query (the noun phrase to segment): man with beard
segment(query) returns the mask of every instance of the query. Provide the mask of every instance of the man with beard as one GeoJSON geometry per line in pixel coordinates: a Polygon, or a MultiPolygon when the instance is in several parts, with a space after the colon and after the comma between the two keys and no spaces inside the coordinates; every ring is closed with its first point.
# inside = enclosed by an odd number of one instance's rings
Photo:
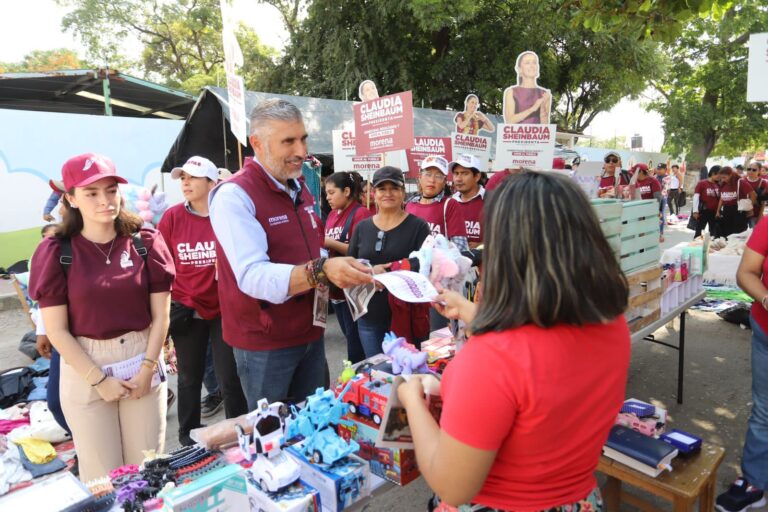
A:
{"type": "Polygon", "coordinates": [[[323,235],[321,221],[313,207],[314,199],[300,178],[302,165],[307,155],[307,134],[301,113],[294,105],[284,100],[270,99],[259,104],[251,111],[249,140],[254,150],[254,157],[246,159],[243,169],[213,190],[209,197],[211,222],[221,250],[218,254],[218,276],[224,340],[233,347],[239,376],[250,410],[255,410],[258,399],[302,401],[317,388],[327,383],[327,366],[323,341],[324,311],[327,306],[327,284],[331,282],[342,288],[373,281],[365,266],[350,257],[325,258],[321,254],[323,235]]]}

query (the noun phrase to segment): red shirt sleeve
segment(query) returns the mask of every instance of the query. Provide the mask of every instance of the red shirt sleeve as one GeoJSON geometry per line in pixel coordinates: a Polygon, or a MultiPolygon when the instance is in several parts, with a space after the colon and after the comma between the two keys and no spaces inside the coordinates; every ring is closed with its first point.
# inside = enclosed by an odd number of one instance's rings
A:
{"type": "Polygon", "coordinates": [[[167,246],[163,237],[159,231],[151,229],[142,229],[140,233],[145,246],[148,252],[146,261],[149,280],[149,293],[155,293],[170,291],[175,275],[175,267],[172,256],[167,246]]]}
{"type": "Polygon", "coordinates": [[[768,224],[766,220],[767,217],[763,217],[757,224],[752,234],[747,242],[747,247],[748,247],[759,254],[764,256],[768,255],[768,224]]]}
{"type": "Polygon", "coordinates": [[[657,180],[653,179],[651,181],[651,189],[652,193],[659,192],[661,192],[661,186],[657,180]]]}
{"type": "Polygon", "coordinates": [[[489,362],[498,359],[487,344],[476,338],[467,343],[446,370],[442,383],[441,393],[443,402],[440,424],[443,430],[458,441],[477,449],[497,451],[508,436],[514,424],[518,405],[513,398],[508,375],[506,379],[501,379],[499,374],[487,371],[489,362]]]}
{"type": "Polygon", "coordinates": [[[739,186],[739,195],[738,199],[743,199],[748,198],[750,193],[754,191],[753,187],[746,179],[742,178],[739,181],[740,185],[739,186]]]}
{"type": "Polygon", "coordinates": [[[170,246],[173,242],[172,241],[173,225],[171,209],[167,209],[163,214],[158,224],[157,229],[161,234],[166,244],[166,246],[170,246]]]}
{"type": "Polygon", "coordinates": [[[706,186],[704,181],[699,181],[701,182],[698,182],[694,190],[694,193],[702,196],[706,194],[706,186]]]}
{"type": "Polygon", "coordinates": [[[67,279],[59,259],[61,254],[60,239],[53,237],[47,237],[39,244],[32,258],[32,265],[30,276],[29,296],[43,307],[63,305],[68,304],[67,291],[67,279]]]}
{"type": "Polygon", "coordinates": [[[446,218],[447,232],[446,237],[449,239],[455,236],[460,236],[467,237],[466,225],[464,215],[456,200],[449,198],[447,199],[446,214],[446,218]]]}

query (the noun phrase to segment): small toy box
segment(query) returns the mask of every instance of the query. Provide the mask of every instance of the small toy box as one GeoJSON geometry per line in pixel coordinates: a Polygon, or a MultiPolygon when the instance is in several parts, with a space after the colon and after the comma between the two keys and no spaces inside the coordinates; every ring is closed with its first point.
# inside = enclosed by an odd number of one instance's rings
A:
{"type": "Polygon", "coordinates": [[[321,499],[319,493],[316,489],[300,480],[291,485],[276,492],[264,491],[249,473],[246,480],[248,500],[251,512],[321,512],[321,499]]]}
{"type": "Polygon", "coordinates": [[[681,456],[688,456],[696,453],[700,451],[702,443],[702,439],[687,432],[673,428],[670,432],[662,434],[660,439],[670,444],[676,448],[681,456]]]}
{"type": "Polygon", "coordinates": [[[441,338],[432,338],[421,343],[421,352],[427,352],[428,356],[427,363],[430,369],[435,372],[442,374],[446,366],[454,356],[456,351],[456,346],[451,338],[439,337],[441,338]]]}
{"type": "Polygon", "coordinates": [[[193,481],[161,494],[164,501],[164,510],[177,512],[193,510],[197,512],[221,512],[233,510],[249,510],[249,503],[245,479],[245,471],[240,465],[231,464],[215,470],[193,481]]]}
{"type": "Polygon", "coordinates": [[[417,467],[415,454],[414,450],[404,449],[385,448],[374,446],[378,435],[378,429],[373,427],[351,415],[347,415],[344,419],[349,420],[349,425],[340,424],[338,428],[339,435],[346,439],[353,439],[361,446],[356,455],[369,462],[371,473],[399,485],[405,485],[419,477],[420,473],[417,467]]]}
{"type": "Polygon", "coordinates": [[[370,495],[370,472],[368,463],[359,457],[352,455],[346,457],[331,465],[315,465],[305,458],[300,449],[301,441],[295,445],[286,448],[286,453],[297,461],[301,467],[301,480],[317,490],[320,495],[323,512],[340,512],[351,505],[370,495]]]}
{"type": "Polygon", "coordinates": [[[632,398],[625,401],[618,415],[615,423],[631,429],[650,437],[658,438],[664,432],[667,418],[667,411],[648,403],[632,398]]]}

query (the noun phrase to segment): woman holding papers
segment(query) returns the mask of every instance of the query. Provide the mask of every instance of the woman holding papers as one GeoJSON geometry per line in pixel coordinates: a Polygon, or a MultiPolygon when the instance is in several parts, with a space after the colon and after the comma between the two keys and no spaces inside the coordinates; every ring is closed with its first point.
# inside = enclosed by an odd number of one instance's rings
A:
{"type": "Polygon", "coordinates": [[[627,305],[628,286],[587,198],[569,178],[548,173],[528,172],[508,177],[486,202],[486,240],[484,256],[484,290],[482,302],[477,306],[455,292],[442,292],[434,304],[446,317],[464,319],[473,335],[446,369],[441,384],[443,407],[439,426],[431,416],[424,399],[424,384],[418,376],[398,387],[398,395],[407,410],[419,468],[435,494],[433,506],[473,504],[472,510],[601,510],[602,500],[593,474],[609,432],[623,403],[630,353],[630,334],[623,313],[627,305]]]}
{"type": "Polygon", "coordinates": [[[87,481],[104,476],[111,470],[126,464],[141,464],[146,450],[164,452],[167,385],[156,376],[169,321],[170,291],[175,272],[172,257],[162,237],[156,230],[141,229],[143,220],[125,210],[118,184],[127,182],[117,175],[113,164],[107,157],[90,153],[73,157],[64,164],[62,171],[66,192],[63,197],[64,219],[55,236],[44,240],[34,254],[30,295],[38,301],[48,336],[61,355],[61,405],[71,430],[79,462],[79,479],[87,481]]]}
{"type": "MultiPolygon", "coordinates": [[[[388,269],[410,269],[418,271],[414,266],[418,264],[418,260],[406,260],[411,252],[419,249],[430,232],[429,227],[425,221],[404,211],[405,185],[402,170],[386,165],[375,172],[372,179],[378,212],[372,217],[362,220],[354,231],[347,252],[347,256],[366,259],[374,266],[374,273],[380,273],[388,269]]],[[[392,328],[393,318],[388,292],[383,289],[374,294],[367,308],[369,312],[357,320],[357,327],[360,340],[366,358],[382,352],[382,336],[392,328]]],[[[406,310],[419,317],[410,320],[423,320],[428,334],[428,310],[414,305],[406,310]]],[[[407,335],[398,329],[398,335],[407,335]]]]}

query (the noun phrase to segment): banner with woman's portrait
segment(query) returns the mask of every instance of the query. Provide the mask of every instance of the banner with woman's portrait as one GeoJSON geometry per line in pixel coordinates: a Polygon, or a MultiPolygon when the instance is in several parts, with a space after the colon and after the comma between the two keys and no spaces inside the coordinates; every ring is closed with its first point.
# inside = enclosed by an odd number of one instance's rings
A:
{"type": "Polygon", "coordinates": [[[481,132],[492,132],[496,129],[492,121],[480,111],[480,100],[478,95],[471,93],[466,96],[463,110],[457,113],[454,118],[455,128],[451,135],[451,142],[452,150],[451,159],[456,160],[459,155],[468,153],[478,157],[484,165],[490,161],[492,140],[489,136],[481,135],[481,132]]]}

